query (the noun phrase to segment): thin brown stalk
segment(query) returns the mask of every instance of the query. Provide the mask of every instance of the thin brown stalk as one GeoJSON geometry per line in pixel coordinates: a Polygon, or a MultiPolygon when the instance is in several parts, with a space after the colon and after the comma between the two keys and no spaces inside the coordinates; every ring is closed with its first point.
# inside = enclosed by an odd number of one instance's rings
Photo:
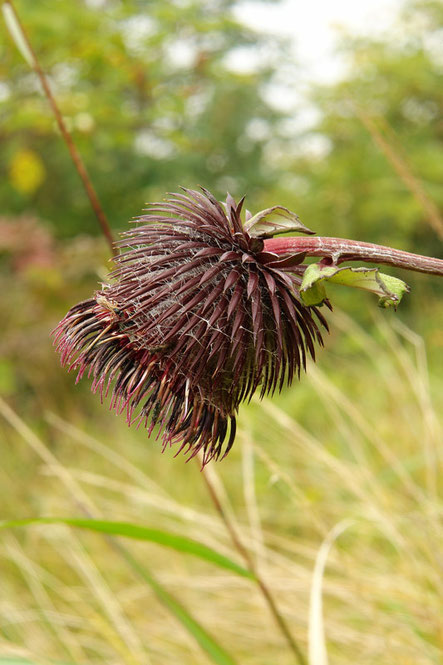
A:
{"type": "Polygon", "coordinates": [[[340,238],[308,236],[310,237],[284,237],[267,239],[264,243],[264,251],[282,256],[288,254],[303,253],[307,256],[327,258],[336,265],[346,261],[356,261],[381,264],[429,274],[443,276],[443,260],[437,258],[424,256],[380,245],[340,238]]]}
{"type": "Polygon", "coordinates": [[[51,90],[48,79],[41,66],[28,36],[13,4],[11,0],[4,0],[4,8],[9,8],[14,20],[15,26],[19,31],[21,39],[26,46],[27,60],[32,67],[39,79],[46,97],[53,113],[62,136],[67,146],[73,163],[81,179],[98,222],[114,256],[117,254],[108,220],[100,203],[85,166],[56,102],[51,90]]]}
{"type": "MultiPolygon", "coordinates": [[[[308,665],[305,657],[300,647],[292,635],[286,622],[278,609],[276,602],[269,588],[259,573],[253,558],[248,550],[243,543],[235,527],[224,508],[218,492],[206,469],[203,467],[200,472],[205,482],[210,497],[216,509],[225,525],[234,546],[237,550],[244,560],[249,570],[254,576],[258,586],[273,616],[287,643],[294,655],[299,665],[308,665]]],[[[201,464],[201,460],[197,463],[201,464]]]]}
{"type": "MultiPolygon", "coordinates": [[[[359,105],[353,103],[353,107],[356,114],[369,133],[376,144],[384,154],[398,175],[419,203],[427,215],[429,223],[441,239],[443,239],[443,219],[437,207],[427,194],[419,179],[415,175],[406,160],[385,136],[381,132],[373,118],[359,105]]],[[[386,119],[382,121],[387,125],[386,119]]]]}

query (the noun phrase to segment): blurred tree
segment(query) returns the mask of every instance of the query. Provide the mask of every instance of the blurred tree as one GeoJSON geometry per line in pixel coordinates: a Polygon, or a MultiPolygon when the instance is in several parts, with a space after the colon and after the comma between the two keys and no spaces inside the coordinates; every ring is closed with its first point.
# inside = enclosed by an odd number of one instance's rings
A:
{"type": "MultiPolygon", "coordinates": [[[[18,0],[16,4],[54,88],[57,98],[112,223],[120,228],[148,202],[180,186],[206,185],[221,199],[228,188],[235,196],[246,193],[252,210],[278,202],[296,210],[306,223],[322,234],[349,236],[431,254],[435,252],[436,227],[443,226],[441,87],[443,8],[438,0],[414,0],[406,4],[393,29],[370,38],[343,36],[341,49],[349,61],[349,72],[342,81],[314,88],[310,99],[319,120],[307,130],[298,129],[293,117],[306,111],[305,100],[300,109],[278,111],[270,101],[269,85],[288,60],[285,44],[243,27],[232,16],[237,0],[172,2],[92,0],[77,3],[53,2],[28,3],[18,0]],[[418,184],[421,202],[380,147],[374,132],[378,133],[391,155],[418,184]],[[249,49],[254,64],[248,74],[232,67],[232,56],[249,49]],[[434,229],[430,227],[426,198],[434,208],[434,229]]],[[[58,135],[45,98],[38,94],[38,83],[8,37],[0,45],[0,73],[7,82],[0,84],[3,150],[0,187],[5,213],[12,214],[33,209],[52,223],[60,236],[71,236],[80,231],[99,233],[77,175],[58,135]]],[[[289,63],[295,86],[298,80],[294,65],[289,63]]]]}
{"type": "MultiPolygon", "coordinates": [[[[228,187],[233,194],[243,194],[246,188],[250,197],[275,181],[277,174],[266,162],[263,142],[251,128],[258,123],[271,128],[282,116],[265,102],[262,91],[283,52],[283,45],[251,31],[234,20],[232,10],[236,0],[191,0],[187,2],[90,0],[72,3],[61,0],[30,3],[18,0],[15,4],[49,79],[59,105],[83,157],[111,222],[121,227],[142,208],[143,204],[183,185],[195,187],[200,182],[222,197],[228,187]],[[257,64],[250,73],[240,73],[231,67],[232,56],[239,48],[253,50],[257,64]]],[[[0,199],[5,202],[2,212],[11,214],[37,208],[40,216],[50,221],[60,236],[69,236],[82,231],[97,232],[85,194],[56,128],[45,98],[39,94],[39,84],[0,23],[5,38],[0,41],[0,107],[2,131],[3,157],[0,169],[0,199]]]]}
{"type": "Polygon", "coordinates": [[[443,107],[442,67],[443,63],[443,5],[436,0],[420,0],[407,3],[394,28],[387,33],[368,38],[343,37],[342,51],[349,59],[349,71],[343,81],[315,88],[311,99],[321,114],[315,125],[294,139],[294,156],[286,160],[287,174],[291,174],[293,185],[291,195],[281,193],[288,205],[294,207],[305,221],[321,234],[342,236],[393,245],[412,251],[435,255],[439,224],[441,239],[443,232],[443,167],[442,150],[443,128],[441,111],[443,107]],[[398,163],[414,179],[427,203],[420,202],[398,171],[398,163]],[[389,159],[376,140],[380,138],[391,155],[389,159]],[[432,225],[427,205],[434,209],[434,229],[432,225]],[[397,160],[397,171],[391,161],[397,160]]]}

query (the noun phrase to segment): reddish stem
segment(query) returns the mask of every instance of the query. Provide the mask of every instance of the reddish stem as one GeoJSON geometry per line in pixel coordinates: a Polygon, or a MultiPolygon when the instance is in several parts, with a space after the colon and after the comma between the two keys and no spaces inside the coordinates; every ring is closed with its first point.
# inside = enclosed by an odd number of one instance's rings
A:
{"type": "Polygon", "coordinates": [[[291,254],[304,253],[308,256],[328,258],[332,263],[337,265],[345,261],[358,261],[388,265],[413,271],[443,276],[443,260],[437,258],[424,256],[380,245],[346,239],[330,237],[286,237],[266,239],[264,243],[264,251],[276,254],[280,257],[291,254]]]}

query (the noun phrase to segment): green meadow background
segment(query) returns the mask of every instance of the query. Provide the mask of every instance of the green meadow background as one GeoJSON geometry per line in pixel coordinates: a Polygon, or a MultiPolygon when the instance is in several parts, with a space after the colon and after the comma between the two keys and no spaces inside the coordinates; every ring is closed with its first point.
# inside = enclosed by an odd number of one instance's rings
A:
{"type": "MultiPolygon", "coordinates": [[[[201,470],[137,429],[130,429],[90,392],[87,378],[79,384],[61,367],[52,347],[51,331],[73,303],[90,296],[110,270],[109,252],[36,78],[0,22],[0,322],[0,663],[90,665],[325,664],[436,665],[443,659],[443,538],[442,517],[443,307],[439,279],[395,271],[413,287],[396,312],[378,310],[375,296],[331,286],[330,333],[302,379],[272,399],[254,400],[240,409],[237,440],[228,458],[201,470]],[[227,526],[234,528],[298,646],[290,649],[227,526]],[[85,529],[85,517],[112,535],[85,529]],[[16,523],[31,518],[61,518],[54,522],[16,523]],[[211,498],[207,483],[217,494],[225,520],[211,498]]],[[[254,212],[278,203],[291,208],[317,234],[349,237],[440,257],[443,237],[442,72],[443,5],[434,0],[406,2],[390,32],[365,38],[343,33],[340,44],[350,66],[343,81],[314,86],[288,111],[277,104],[282,79],[296,91],[306,81],[285,40],[246,28],[233,17],[237,0],[86,2],[16,0],[14,4],[51,83],[58,103],[116,235],[145,205],[180,187],[206,186],[219,198],[246,195],[246,207],[254,212]],[[253,64],[248,71],[235,65],[246,54],[253,64]]]]}

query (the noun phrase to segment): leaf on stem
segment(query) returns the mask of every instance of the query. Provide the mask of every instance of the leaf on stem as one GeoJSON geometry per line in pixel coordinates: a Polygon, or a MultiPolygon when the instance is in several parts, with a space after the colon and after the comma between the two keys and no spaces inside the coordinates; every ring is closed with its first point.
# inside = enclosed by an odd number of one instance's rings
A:
{"type": "Polygon", "coordinates": [[[383,308],[392,307],[396,308],[405,293],[409,292],[409,286],[402,280],[380,272],[378,268],[373,268],[357,267],[359,268],[330,266],[318,263],[309,265],[304,274],[300,294],[304,304],[310,306],[323,304],[327,297],[324,282],[326,281],[372,292],[379,296],[379,306],[383,308]]]}
{"type": "Polygon", "coordinates": [[[268,238],[280,233],[293,232],[297,232],[312,235],[315,233],[302,224],[297,215],[286,208],[282,206],[273,206],[273,207],[263,210],[248,219],[244,225],[244,229],[251,237],[262,238],[268,238]]]}

